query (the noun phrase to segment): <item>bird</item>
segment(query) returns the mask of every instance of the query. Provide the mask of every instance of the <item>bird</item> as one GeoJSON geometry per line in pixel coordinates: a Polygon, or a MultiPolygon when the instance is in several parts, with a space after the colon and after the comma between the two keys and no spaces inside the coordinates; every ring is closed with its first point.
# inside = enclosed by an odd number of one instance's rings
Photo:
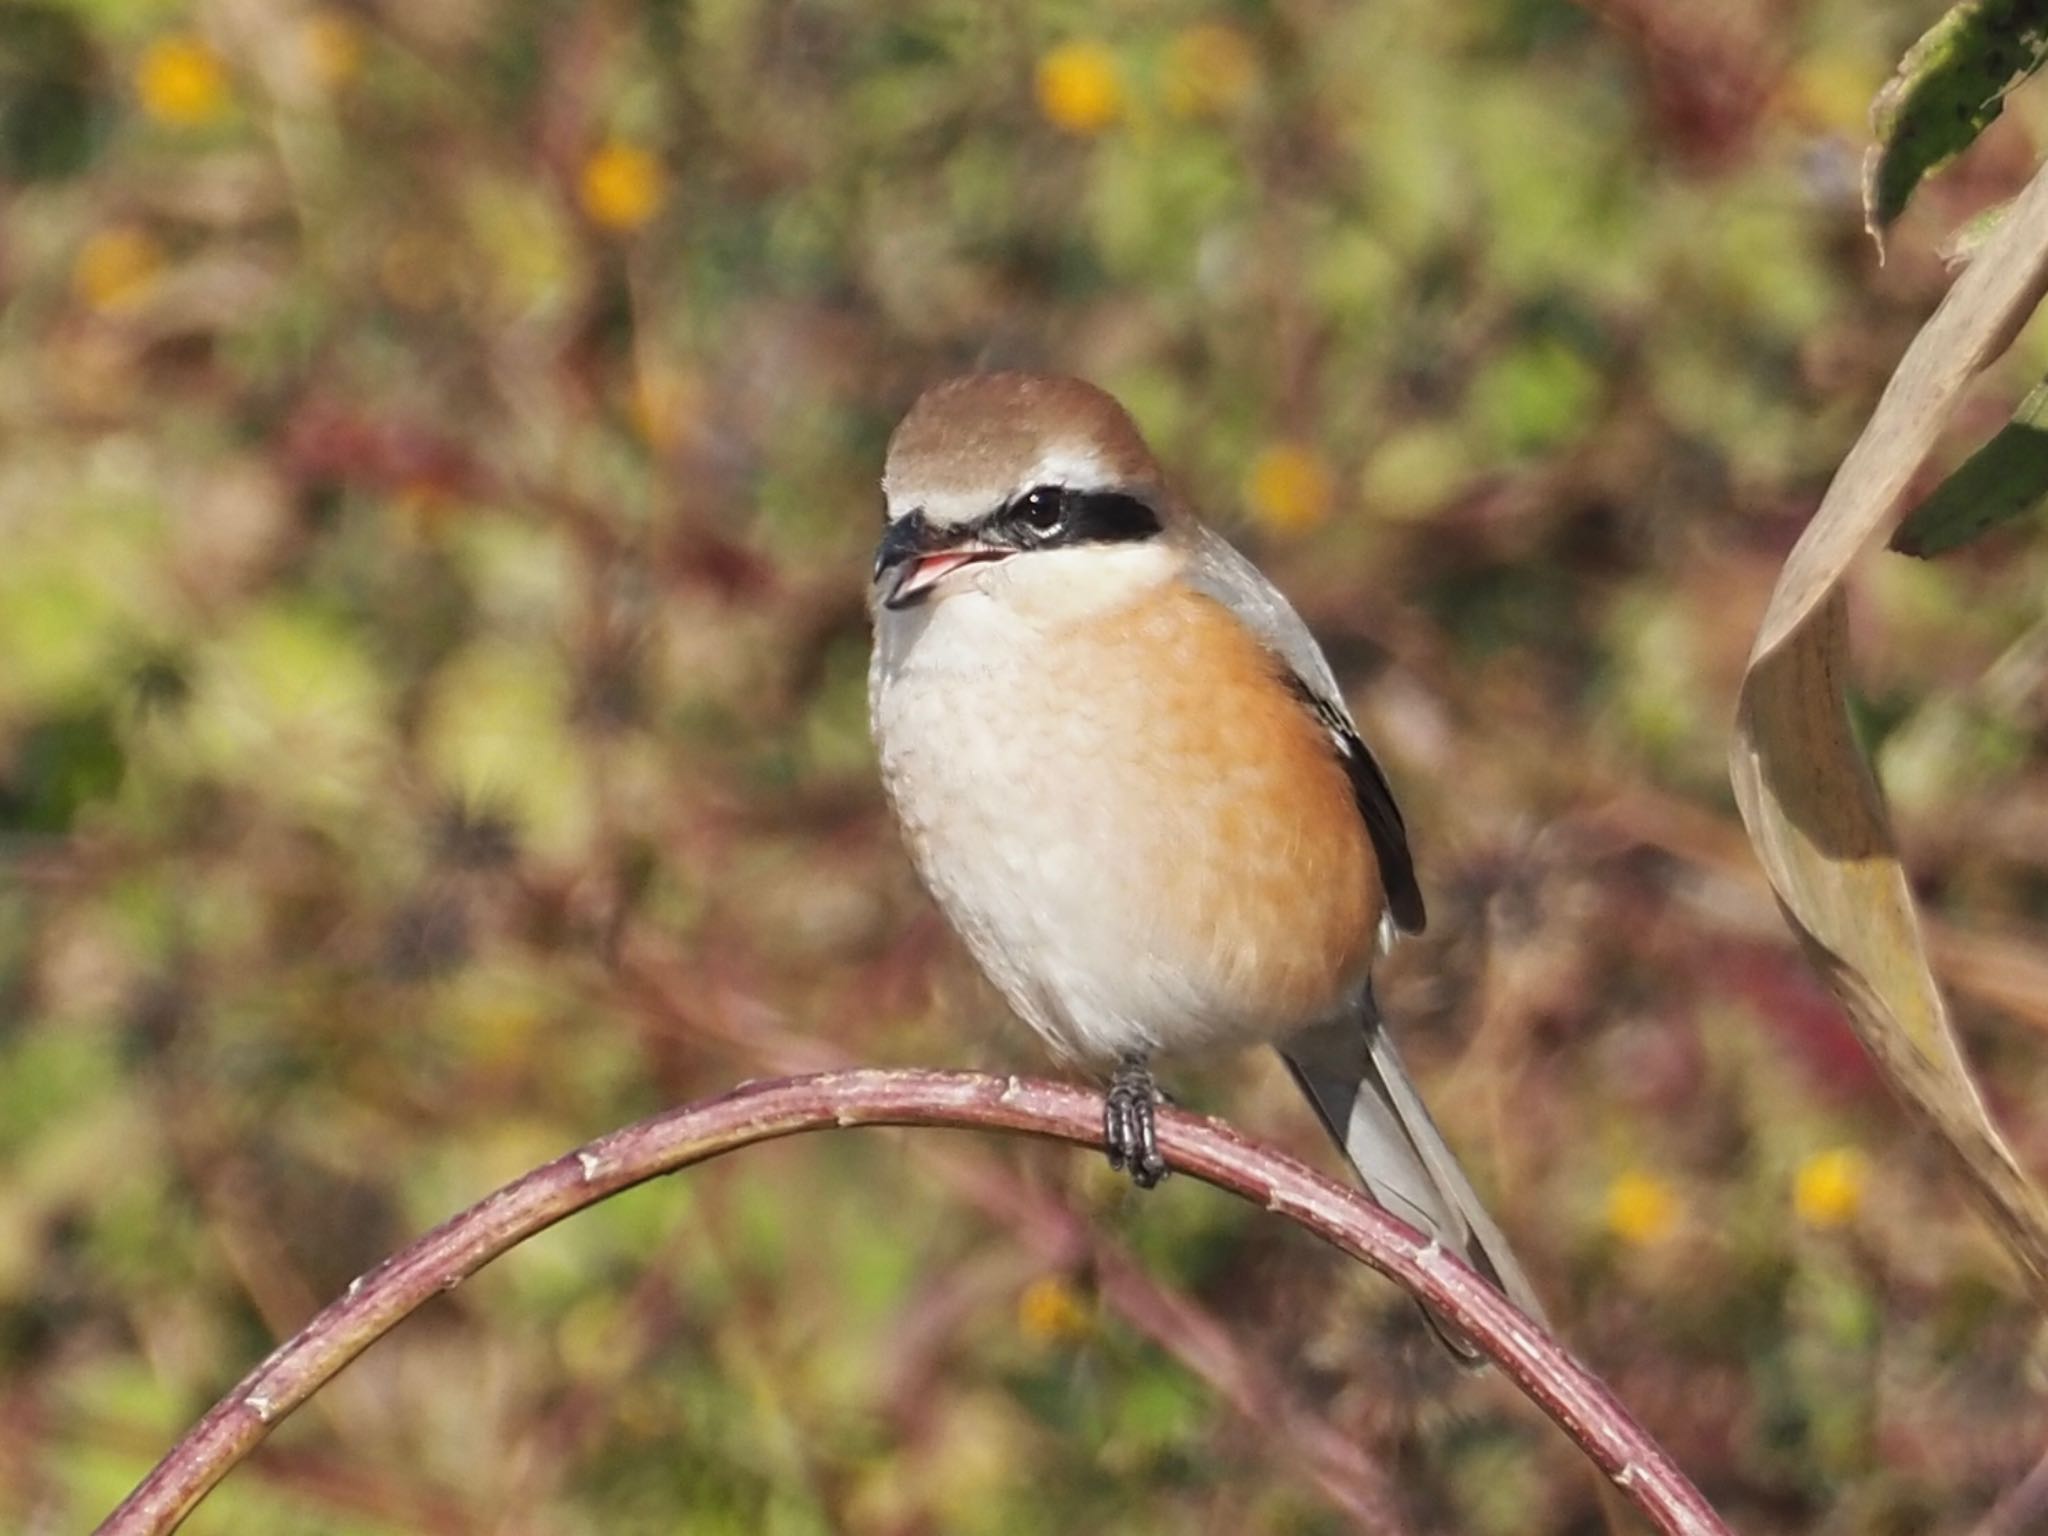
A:
{"type": "MultiPolygon", "coordinates": [[[[1390,1038],[1372,993],[1372,964],[1399,935],[1422,932],[1427,917],[1403,816],[1315,638],[1277,587],[1177,494],[1129,413],[1106,391],[1073,376],[994,370],[946,379],[918,396],[889,439],[882,471],[884,523],[870,578],[869,718],[884,789],[921,882],[996,990],[1062,1061],[1108,1073],[1103,1132],[1109,1162],[1147,1189],[1167,1172],[1157,1144],[1155,1060],[1272,1046],[1368,1191],[1385,1210],[1462,1257],[1532,1318],[1543,1316],[1527,1276],[1434,1122],[1390,1038]]],[[[1430,1317],[1452,1352],[1476,1360],[1468,1342],[1430,1317]]]]}

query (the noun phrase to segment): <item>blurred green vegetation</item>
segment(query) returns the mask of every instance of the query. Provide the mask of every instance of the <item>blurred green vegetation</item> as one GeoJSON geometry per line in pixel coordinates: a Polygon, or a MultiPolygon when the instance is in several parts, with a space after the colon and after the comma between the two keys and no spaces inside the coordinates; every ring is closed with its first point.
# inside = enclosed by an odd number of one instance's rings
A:
{"type": "MultiPolygon", "coordinates": [[[[2048,121],[2027,91],[1899,223],[1880,269],[1856,204],[1867,103],[1935,7],[1828,0],[1134,4],[286,4],[13,0],[0,33],[0,1527],[79,1530],[106,1512],[187,1421],[359,1270],[496,1183],[624,1119],[764,1073],[827,1060],[1039,1066],[917,895],[882,812],[865,740],[861,598],[886,431],[917,388],[959,367],[1008,362],[1082,372],[1125,397],[1196,500],[1257,552],[1318,628],[1409,809],[1435,919],[1386,988],[1432,1096],[1574,1341],[1745,1532],[1958,1529],[2033,1462],[2046,1432],[2031,1311],[1931,1149],[1916,1143],[1788,939],[1741,839],[1722,772],[1736,677],[1776,567],[1944,279],[1939,241],[2030,173],[2048,121]]],[[[1384,1473],[1412,1530],[1590,1530],[1591,1484],[1571,1449],[1495,1380],[1457,1375],[1391,1289],[1193,1186],[1131,1200],[1086,1159],[931,1134],[805,1139],[637,1192],[548,1234],[377,1346],[194,1517],[192,1531],[1327,1531],[1349,1528],[1266,1415],[1245,1419],[1100,1283],[1126,1251],[1384,1473]],[[1075,1207],[1093,1238],[1017,1214],[1075,1207]]],[[[2021,1155],[2048,1158],[2044,545],[2020,526],[1939,565],[1877,562],[1856,601],[1864,708],[1972,1053],[2021,1155]]],[[[1288,1085],[1255,1060],[1174,1078],[1180,1097],[1323,1156],[1288,1085]]],[[[2048,363],[2039,329],[2001,367],[1947,457],[1960,463],[2048,363]]]]}

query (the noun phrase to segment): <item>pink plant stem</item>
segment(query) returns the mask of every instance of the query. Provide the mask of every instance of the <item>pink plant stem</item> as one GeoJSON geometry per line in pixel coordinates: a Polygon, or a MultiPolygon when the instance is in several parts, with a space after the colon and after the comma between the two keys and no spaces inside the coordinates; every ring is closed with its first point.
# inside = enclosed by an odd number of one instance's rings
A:
{"type": "MultiPolygon", "coordinates": [[[[174,1530],[210,1489],[284,1417],[422,1302],[451,1288],[529,1236],[625,1188],[757,1142],[833,1127],[888,1125],[1008,1130],[1095,1147],[1101,1136],[1101,1097],[1078,1086],[981,1074],[872,1070],[824,1073],[762,1082],[628,1126],[533,1171],[435,1229],[362,1277],[240,1382],[183,1438],[99,1528],[100,1536],[137,1536],[174,1530]]],[[[1212,1120],[1165,1107],[1158,1116],[1159,1142],[1171,1167],[1284,1215],[1397,1282],[1458,1328],[1563,1428],[1660,1532],[1693,1536],[1728,1531],[1692,1485],[1603,1385],[1459,1260],[1386,1214],[1364,1197],[1212,1120]]]]}

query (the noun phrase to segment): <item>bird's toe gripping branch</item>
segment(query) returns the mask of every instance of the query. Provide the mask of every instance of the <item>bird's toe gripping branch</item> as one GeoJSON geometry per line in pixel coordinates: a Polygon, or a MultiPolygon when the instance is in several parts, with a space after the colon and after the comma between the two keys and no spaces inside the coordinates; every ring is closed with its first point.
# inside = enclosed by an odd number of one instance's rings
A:
{"type": "Polygon", "coordinates": [[[1155,1111],[1163,1099],[1142,1056],[1129,1056],[1119,1065],[1104,1099],[1103,1129],[1108,1161],[1112,1169],[1128,1172],[1134,1184],[1143,1189],[1153,1188],[1167,1175],[1168,1167],[1158,1147],[1155,1111]]]}

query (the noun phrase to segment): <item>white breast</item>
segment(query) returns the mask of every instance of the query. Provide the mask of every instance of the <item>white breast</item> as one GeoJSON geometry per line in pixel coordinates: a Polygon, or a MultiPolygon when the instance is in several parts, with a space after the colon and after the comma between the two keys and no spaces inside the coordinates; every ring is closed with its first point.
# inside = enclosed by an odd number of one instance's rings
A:
{"type": "MultiPolygon", "coordinates": [[[[1174,772],[1150,754],[1139,688],[1117,675],[1131,659],[1114,653],[1097,660],[1051,651],[1060,641],[1006,604],[975,591],[905,614],[886,615],[871,672],[871,716],[884,780],[923,880],[983,969],[1017,1012],[1061,1054],[1093,1059],[1245,1042],[1304,1021],[1260,1015],[1244,996],[1275,948],[1255,915],[1218,925],[1214,900],[1195,922],[1187,892],[1229,888],[1241,853],[1218,837],[1219,815],[1242,796],[1227,772],[1206,774],[1197,792],[1168,793],[1174,772]]],[[[1333,995],[1356,979],[1348,976],[1324,989],[1333,995]]],[[[1300,842],[1283,827],[1278,849],[1300,842]]]]}
{"type": "Polygon", "coordinates": [[[1021,622],[980,594],[964,594],[893,623],[878,642],[871,678],[871,718],[883,780],[922,878],[951,923],[1010,1005],[1062,1055],[1110,1056],[1151,1047],[1132,1009],[1090,997],[1101,959],[1085,935],[1104,921],[1113,881],[1091,876],[1069,802],[1078,787],[1061,779],[1087,759],[1088,742],[1061,714],[1039,707],[1040,682],[1030,664],[1035,639],[1021,622]]]}

